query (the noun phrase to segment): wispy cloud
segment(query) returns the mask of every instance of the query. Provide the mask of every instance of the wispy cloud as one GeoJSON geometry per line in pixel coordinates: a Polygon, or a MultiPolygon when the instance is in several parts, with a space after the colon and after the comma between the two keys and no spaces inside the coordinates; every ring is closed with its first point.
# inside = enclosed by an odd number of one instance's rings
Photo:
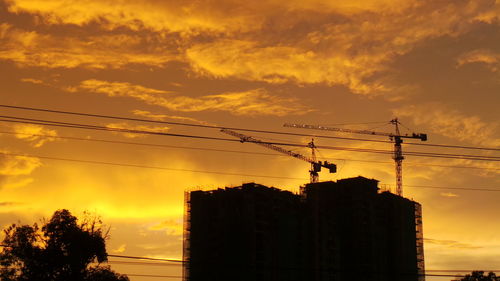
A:
{"type": "Polygon", "coordinates": [[[9,176],[16,176],[27,175],[31,174],[34,170],[42,165],[40,159],[34,157],[16,156],[11,156],[3,154],[0,154],[0,175],[9,176]]]}
{"type": "Polygon", "coordinates": [[[66,36],[57,36],[49,33],[45,34],[35,31],[19,29],[5,23],[0,25],[0,60],[12,61],[21,66],[55,68],[91,68],[95,69],[114,68],[121,68],[126,65],[137,64],[160,67],[174,58],[173,52],[159,46],[152,49],[148,48],[148,40],[155,40],[150,38],[145,38],[138,35],[127,35],[123,34],[94,36],[90,35],[85,38],[66,36]]]}
{"type": "Polygon", "coordinates": [[[162,222],[156,225],[149,227],[149,230],[158,231],[163,230],[161,231],[166,231],[168,235],[182,235],[183,230],[182,225],[179,221],[171,219],[162,222]]]}
{"type": "Polygon", "coordinates": [[[116,249],[112,250],[113,253],[121,253],[125,252],[126,248],[126,244],[122,244],[116,249]]]}
{"type": "Polygon", "coordinates": [[[69,88],[70,91],[77,91],[78,89],[82,89],[97,93],[105,94],[111,97],[130,97],[144,101],[148,103],[156,104],[162,100],[162,95],[172,93],[168,91],[159,90],[129,83],[127,82],[112,82],[93,79],[89,79],[81,82],[79,86],[69,88]]]}
{"type": "Polygon", "coordinates": [[[99,80],[86,80],[81,82],[79,86],[71,88],[72,92],[81,89],[91,92],[105,94],[111,97],[118,97],[118,96],[135,98],[149,104],[159,106],[173,111],[186,112],[213,111],[225,111],[235,115],[245,115],[249,116],[268,115],[283,116],[293,114],[301,115],[313,110],[300,104],[297,99],[291,98],[286,98],[272,95],[265,90],[260,88],[241,92],[229,92],[192,98],[187,96],[172,95],[167,91],[158,90],[145,87],[124,82],[110,82],[99,80]]]}
{"type": "Polygon", "coordinates": [[[20,203],[14,202],[0,202],[0,207],[11,206],[19,204],[20,203]]]}
{"type": "Polygon", "coordinates": [[[411,118],[416,125],[424,125],[433,132],[451,138],[476,144],[485,145],[496,146],[500,145],[500,140],[497,136],[497,131],[500,125],[498,122],[488,123],[484,121],[478,116],[469,116],[457,110],[452,109],[443,104],[437,103],[424,103],[426,104],[413,105],[393,110],[393,113],[397,116],[411,118]]]}
{"type": "Polygon", "coordinates": [[[448,192],[445,193],[443,192],[439,194],[442,195],[440,196],[451,198],[455,198],[460,196],[454,193],[448,192]]]}
{"type": "Polygon", "coordinates": [[[500,53],[495,52],[491,50],[483,49],[471,51],[460,56],[457,60],[458,66],[462,66],[466,64],[475,63],[482,63],[486,65],[491,71],[495,72],[499,71],[500,63],[500,53]]]}
{"type": "Polygon", "coordinates": [[[32,178],[23,178],[9,177],[11,178],[5,178],[3,183],[2,181],[2,187],[8,189],[15,189],[19,188],[24,187],[34,182],[34,179],[32,178]]]}
{"type": "Polygon", "coordinates": [[[147,118],[152,120],[161,121],[170,120],[187,121],[199,124],[206,125],[211,125],[211,123],[205,121],[199,120],[195,118],[183,116],[170,115],[162,114],[157,114],[142,110],[134,110],[131,112],[135,115],[147,118]]]}
{"type": "Polygon", "coordinates": [[[158,31],[176,32],[195,35],[201,32],[215,32],[246,31],[257,27],[247,24],[253,20],[258,25],[251,13],[245,13],[245,9],[239,8],[236,1],[228,1],[224,3],[212,3],[208,1],[189,2],[181,1],[151,1],[146,0],[128,1],[121,1],[119,5],[113,0],[90,0],[83,2],[76,2],[68,3],[63,0],[47,0],[42,3],[28,0],[9,0],[9,11],[15,13],[25,12],[40,15],[46,24],[73,24],[82,26],[92,23],[97,23],[105,28],[110,29],[125,27],[133,30],[148,29],[158,31]],[[234,15],[228,18],[227,13],[234,15]]]}
{"type": "MultiPolygon", "coordinates": [[[[23,187],[33,182],[33,178],[27,176],[31,175],[35,169],[39,168],[42,164],[40,159],[34,157],[14,156],[7,155],[0,153],[0,189],[4,188],[9,189],[13,189],[23,187]]],[[[10,153],[7,151],[0,151],[4,153],[10,153]]]]}
{"type": "MultiPolygon", "coordinates": [[[[114,129],[120,129],[136,131],[146,131],[159,133],[163,133],[168,132],[170,128],[169,127],[161,126],[155,126],[139,125],[135,125],[124,123],[110,123],[112,124],[107,124],[106,127],[114,129]]],[[[119,133],[122,134],[128,138],[136,138],[145,137],[146,135],[144,134],[128,132],[122,132],[124,133],[119,133]]]]}
{"type": "Polygon", "coordinates": [[[479,249],[484,247],[479,246],[475,246],[470,244],[465,243],[461,243],[457,241],[451,240],[442,240],[436,239],[424,238],[424,242],[426,243],[438,245],[456,249],[479,249]]]}
{"type": "Polygon", "coordinates": [[[19,80],[26,83],[37,84],[45,84],[45,82],[43,80],[31,78],[23,78],[19,80]]]}
{"type": "Polygon", "coordinates": [[[40,147],[46,143],[57,140],[57,131],[45,128],[45,127],[39,125],[23,124],[18,125],[14,125],[13,128],[16,134],[15,133],[16,138],[24,140],[30,142],[33,147],[40,147]]]}

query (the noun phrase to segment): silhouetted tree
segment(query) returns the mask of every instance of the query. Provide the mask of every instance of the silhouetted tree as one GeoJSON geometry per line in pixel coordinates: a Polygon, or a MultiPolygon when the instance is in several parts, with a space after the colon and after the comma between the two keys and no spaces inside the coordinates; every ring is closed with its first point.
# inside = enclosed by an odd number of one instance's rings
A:
{"type": "Polygon", "coordinates": [[[4,230],[5,237],[2,243],[4,247],[0,255],[0,281],[29,281],[33,280],[42,281],[129,281],[128,277],[114,272],[108,267],[101,266],[100,263],[107,261],[107,253],[105,247],[105,240],[109,234],[103,232],[100,220],[87,218],[81,222],[67,210],[58,210],[53,215],[51,219],[40,228],[36,223],[32,226],[26,225],[18,226],[14,224],[4,230]],[[94,262],[98,262],[94,267],[89,265],[94,262]]]}
{"type": "Polygon", "coordinates": [[[484,275],[484,272],[482,271],[473,271],[472,274],[467,274],[466,276],[461,279],[457,279],[456,281],[500,281],[500,277],[497,277],[494,272],[489,272],[488,275],[484,275]]]}

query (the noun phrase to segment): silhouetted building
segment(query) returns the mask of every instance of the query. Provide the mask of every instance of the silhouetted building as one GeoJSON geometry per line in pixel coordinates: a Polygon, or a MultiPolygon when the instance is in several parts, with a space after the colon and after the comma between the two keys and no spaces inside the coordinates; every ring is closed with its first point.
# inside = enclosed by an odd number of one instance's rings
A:
{"type": "Polygon", "coordinates": [[[354,276],[362,276],[362,280],[379,281],[421,281],[424,268],[420,204],[387,192],[379,193],[376,180],[359,177],[334,182],[324,182],[308,184],[303,187],[299,196],[290,192],[251,183],[237,187],[205,191],[194,191],[186,194],[185,242],[184,256],[186,260],[184,278],[188,281],[352,281],[354,276]]]}
{"type": "Polygon", "coordinates": [[[307,211],[306,218],[309,230],[308,237],[307,255],[310,261],[311,277],[306,280],[314,281],[353,280],[353,274],[363,276],[363,280],[378,281],[408,281],[422,280],[424,271],[420,204],[388,192],[378,193],[378,181],[361,177],[357,177],[333,182],[323,182],[305,185],[302,190],[307,211]]]}

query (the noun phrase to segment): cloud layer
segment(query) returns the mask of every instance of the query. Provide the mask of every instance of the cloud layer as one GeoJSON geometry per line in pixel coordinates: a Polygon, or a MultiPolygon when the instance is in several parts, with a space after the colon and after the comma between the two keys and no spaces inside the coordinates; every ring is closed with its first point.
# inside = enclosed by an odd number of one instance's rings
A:
{"type": "Polygon", "coordinates": [[[120,68],[132,64],[160,67],[173,60],[189,63],[194,72],[211,77],[229,78],[276,83],[343,85],[354,93],[369,95],[392,95],[408,86],[393,81],[390,77],[391,70],[390,63],[397,57],[408,53],[419,44],[427,40],[444,36],[454,37],[469,31],[479,22],[493,23],[498,17],[499,4],[492,0],[456,1],[364,0],[354,1],[291,1],[277,0],[254,3],[233,0],[184,2],[147,0],[135,1],[88,0],[71,3],[63,0],[49,0],[42,3],[28,0],[7,0],[8,12],[35,16],[41,24],[52,26],[72,26],[99,28],[94,33],[64,36],[17,28],[5,23],[0,26],[2,44],[0,59],[9,60],[25,66],[32,66],[73,68],[78,67],[103,69],[120,68]]]}
{"type": "Polygon", "coordinates": [[[96,93],[104,94],[111,97],[130,97],[144,102],[148,104],[162,107],[172,111],[185,112],[216,111],[225,111],[235,115],[244,115],[248,116],[267,115],[283,116],[291,114],[304,114],[312,110],[300,104],[296,99],[290,98],[284,98],[272,95],[264,89],[257,89],[241,92],[229,92],[192,98],[193,97],[170,94],[169,92],[145,87],[124,82],[111,82],[93,79],[82,81],[78,87],[71,87],[71,91],[83,90],[96,93]]]}
{"type": "Polygon", "coordinates": [[[147,47],[154,38],[143,37],[138,35],[116,34],[80,36],[61,36],[51,33],[43,33],[32,30],[26,30],[18,28],[6,23],[0,23],[0,60],[7,60],[15,62],[18,66],[29,67],[60,68],[77,68],[104,69],[109,68],[114,69],[123,67],[132,64],[161,67],[174,58],[172,52],[158,46],[153,49],[147,47]]]}
{"type": "Polygon", "coordinates": [[[396,116],[412,118],[415,125],[424,125],[430,129],[435,133],[457,140],[487,146],[496,146],[500,145],[500,140],[498,134],[499,122],[490,123],[484,122],[479,116],[469,116],[457,110],[452,109],[443,104],[437,103],[428,103],[424,104],[407,106],[392,111],[396,116]]]}

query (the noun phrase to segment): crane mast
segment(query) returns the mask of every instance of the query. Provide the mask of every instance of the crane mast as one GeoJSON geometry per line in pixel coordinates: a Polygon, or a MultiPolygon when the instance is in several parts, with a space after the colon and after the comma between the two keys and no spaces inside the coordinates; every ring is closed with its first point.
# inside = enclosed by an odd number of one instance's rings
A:
{"type": "Polygon", "coordinates": [[[315,152],[316,147],[314,143],[314,141],[312,138],[311,142],[308,143],[308,147],[311,148],[311,168],[309,172],[310,172],[310,182],[313,183],[319,182],[319,177],[318,173],[320,170],[321,166],[319,166],[319,170],[316,166],[317,160],[315,152]]]}
{"type": "Polygon", "coordinates": [[[393,158],[395,162],[396,178],[396,194],[403,197],[402,170],[402,162],[404,159],[402,148],[403,138],[418,139],[422,141],[427,141],[427,135],[419,133],[419,134],[414,133],[410,134],[401,134],[399,128],[400,123],[397,118],[394,119],[389,122],[395,126],[395,133],[378,132],[367,130],[358,130],[342,128],[337,128],[325,126],[315,125],[296,124],[290,123],[285,123],[284,127],[298,128],[307,129],[324,130],[340,132],[362,134],[374,135],[381,136],[386,136],[390,138],[390,140],[394,142],[393,158]]]}
{"type": "MultiPolygon", "coordinates": [[[[396,135],[394,137],[393,135],[394,147],[393,158],[395,162],[396,180],[396,194],[400,196],[403,196],[402,182],[402,162],[404,158],[402,151],[402,145],[403,141],[400,135],[399,127],[399,123],[396,117],[395,119],[394,119],[390,121],[395,127],[395,131],[396,135]]],[[[426,140],[426,135],[425,138],[426,140]]]]}
{"type": "Polygon", "coordinates": [[[312,156],[310,158],[283,148],[257,139],[228,129],[221,129],[220,131],[226,134],[239,138],[242,143],[247,142],[254,143],[279,152],[293,157],[307,162],[311,164],[311,169],[309,170],[311,183],[318,182],[319,178],[318,172],[320,172],[322,167],[327,168],[331,174],[336,172],[336,165],[327,161],[317,161],[316,158],[315,151],[316,147],[313,140],[309,144],[308,142],[308,147],[312,149],[312,156]]]}

